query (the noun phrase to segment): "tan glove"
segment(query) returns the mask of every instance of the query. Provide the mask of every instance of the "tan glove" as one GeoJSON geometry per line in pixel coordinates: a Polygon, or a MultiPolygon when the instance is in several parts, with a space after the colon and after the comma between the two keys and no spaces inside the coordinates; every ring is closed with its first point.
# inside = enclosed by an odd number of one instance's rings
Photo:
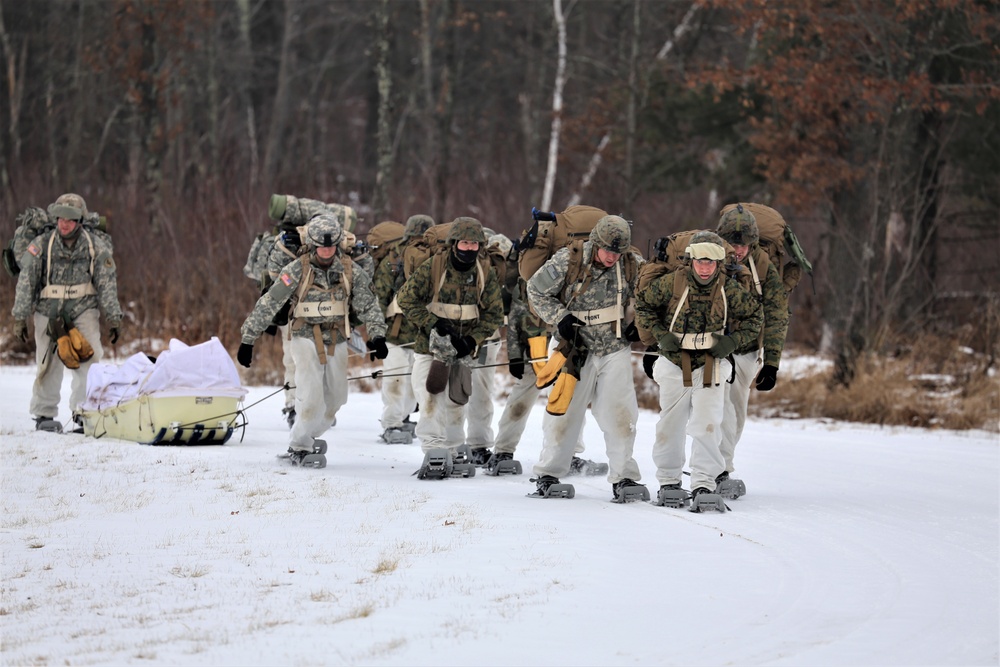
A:
{"type": "Polygon", "coordinates": [[[57,339],[57,354],[66,367],[74,370],[80,368],[80,359],[76,350],[73,345],[69,334],[65,334],[57,339]]]}
{"type": "Polygon", "coordinates": [[[528,339],[529,355],[536,377],[545,365],[545,361],[548,355],[548,335],[542,335],[533,337],[528,339]]]}
{"type": "Polygon", "coordinates": [[[68,336],[73,349],[79,362],[85,362],[94,356],[94,350],[87,340],[77,328],[73,327],[68,332],[68,336]]]}
{"type": "Polygon", "coordinates": [[[557,380],[560,371],[564,366],[567,359],[563,352],[556,348],[552,353],[542,369],[536,372],[536,387],[540,389],[547,387],[557,380]]]}
{"type": "Polygon", "coordinates": [[[565,414],[571,401],[578,380],[571,372],[563,372],[559,374],[554,386],[550,393],[546,409],[549,414],[555,416],[561,416],[565,414]]]}

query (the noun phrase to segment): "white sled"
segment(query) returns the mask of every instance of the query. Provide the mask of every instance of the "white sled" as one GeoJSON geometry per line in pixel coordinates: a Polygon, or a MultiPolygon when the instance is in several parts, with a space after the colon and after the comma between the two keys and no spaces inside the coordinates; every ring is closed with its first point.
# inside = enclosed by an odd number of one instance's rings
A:
{"type": "Polygon", "coordinates": [[[80,405],[85,435],[97,438],[108,437],[154,445],[197,445],[224,444],[232,435],[240,404],[246,393],[242,387],[234,364],[217,338],[205,343],[189,347],[179,341],[171,340],[169,349],[153,361],[141,353],[128,358],[120,367],[110,364],[94,364],[88,374],[87,399],[80,405]]]}

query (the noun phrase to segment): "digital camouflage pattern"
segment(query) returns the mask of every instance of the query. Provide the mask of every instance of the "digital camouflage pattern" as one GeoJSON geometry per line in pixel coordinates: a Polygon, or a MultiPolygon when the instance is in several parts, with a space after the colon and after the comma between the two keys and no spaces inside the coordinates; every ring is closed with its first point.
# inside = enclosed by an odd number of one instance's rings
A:
{"type": "MultiPolygon", "coordinates": [[[[242,342],[252,345],[272,322],[277,312],[296,294],[303,276],[303,263],[301,259],[287,264],[278,275],[273,285],[259,299],[241,328],[242,342]]],[[[357,266],[353,264],[351,274],[350,308],[366,327],[369,340],[385,335],[386,326],[368,275],[357,266]]],[[[331,299],[330,287],[335,300],[348,299],[342,280],[344,269],[340,253],[327,268],[318,265],[314,252],[309,257],[313,271],[313,284],[302,298],[302,302],[323,302],[331,299]]],[[[345,341],[342,316],[331,317],[309,317],[296,320],[291,336],[313,339],[313,324],[320,324],[324,342],[327,346],[345,341]]]]}
{"type": "Polygon", "coordinates": [[[429,228],[435,224],[433,218],[427,215],[421,214],[415,214],[408,218],[404,228],[403,241],[406,242],[411,239],[421,237],[429,228]]]}
{"type": "Polygon", "coordinates": [[[53,220],[60,218],[81,221],[88,216],[87,206],[84,200],[80,195],[72,193],[66,193],[57,198],[55,202],[49,206],[48,213],[53,220]]]}
{"type": "MultiPolygon", "coordinates": [[[[403,268],[402,252],[407,243],[401,241],[394,244],[385,257],[377,266],[373,281],[373,287],[382,312],[386,313],[392,301],[406,281],[403,268]]],[[[398,345],[402,345],[414,342],[420,329],[406,317],[401,318],[398,336],[391,336],[391,328],[395,317],[386,317],[386,323],[389,328],[386,337],[388,342],[398,345]]],[[[410,238],[415,242],[420,239],[422,233],[410,238]]]]}
{"type": "Polygon", "coordinates": [[[511,302],[507,322],[508,359],[526,359],[530,357],[527,339],[547,334],[548,326],[528,307],[527,288],[526,282],[519,275],[516,287],[511,292],[511,302]]]}
{"type": "Polygon", "coordinates": [[[486,243],[486,236],[480,222],[474,218],[468,217],[458,217],[453,221],[449,231],[448,242],[453,243],[460,240],[480,243],[482,248],[486,243]]]}
{"type": "MultiPolygon", "coordinates": [[[[777,269],[765,251],[757,245],[753,245],[741,264],[749,267],[749,262],[754,261],[759,276],[762,272],[761,281],[762,296],[757,296],[755,288],[751,283],[750,292],[763,304],[763,333],[762,344],[764,351],[763,364],[779,367],[790,319],[788,295],[777,269]]],[[[736,354],[745,354],[758,350],[758,337],[746,345],[737,345],[736,354]]],[[[738,326],[744,326],[741,321],[738,326]]]]}
{"type": "Polygon", "coordinates": [[[736,208],[727,211],[721,217],[716,230],[721,237],[733,245],[752,245],[758,243],[760,237],[758,227],[753,213],[743,208],[742,204],[737,204],[736,208]]]}
{"type": "Polygon", "coordinates": [[[99,307],[111,327],[120,327],[122,313],[118,299],[116,268],[110,245],[98,235],[85,229],[68,245],[60,238],[57,230],[50,230],[33,239],[21,257],[21,270],[18,279],[12,313],[15,320],[26,320],[35,312],[50,318],[60,315],[71,321],[87,310],[99,307]],[[92,282],[98,294],[63,300],[40,297],[40,291],[46,284],[59,285],[76,285],[92,282]],[[49,241],[53,236],[50,273],[48,251],[49,241]],[[92,258],[88,238],[92,240],[94,253],[92,258]],[[94,267],[91,276],[91,261],[94,267]],[[47,272],[50,282],[46,283],[47,272]]]}
{"type": "Polygon", "coordinates": [[[599,219],[589,236],[589,240],[595,245],[608,251],[621,254],[629,249],[631,242],[631,229],[627,222],[619,216],[608,215],[599,219]]]}
{"type": "MultiPolygon", "coordinates": [[[[462,272],[453,267],[450,257],[445,260],[444,281],[437,299],[442,303],[465,305],[479,304],[479,318],[467,321],[448,320],[460,336],[470,335],[479,345],[503,324],[503,303],[499,282],[494,271],[490,269],[485,272],[482,296],[477,281],[477,268],[474,264],[469,270],[462,272]]],[[[398,292],[397,301],[407,319],[417,330],[414,351],[420,354],[429,354],[429,335],[438,318],[426,309],[433,298],[436,286],[432,284],[431,274],[434,257],[422,262],[398,292]]]]}
{"type": "MultiPolygon", "coordinates": [[[[560,248],[531,278],[527,284],[528,301],[532,309],[545,322],[554,328],[571,311],[594,310],[616,305],[619,288],[614,265],[607,268],[593,264],[593,258],[597,248],[591,240],[583,243],[582,266],[579,282],[584,282],[590,275],[591,281],[586,290],[569,301],[577,285],[565,285],[570,259],[570,247],[560,248]]],[[[620,350],[631,345],[624,337],[619,338],[615,321],[580,327],[580,335],[588,351],[595,355],[606,355],[620,350]]],[[[622,255],[616,264],[621,268],[621,304],[626,307],[635,292],[637,276],[628,282],[622,255]]],[[[643,261],[641,256],[634,254],[636,266],[643,261]]],[[[621,324],[622,333],[626,327],[621,324]]]]}
{"type": "MultiPolygon", "coordinates": [[[[674,280],[686,280],[690,290],[687,300],[686,310],[682,310],[674,325],[674,334],[716,332],[724,329],[726,323],[719,314],[713,314],[711,296],[717,280],[724,280],[724,289],[728,307],[728,316],[730,323],[740,322],[729,334],[734,340],[739,351],[749,346],[754,350],[764,315],[757,299],[741,286],[739,282],[720,273],[703,286],[694,278],[692,269],[684,268],[656,278],[636,295],[635,309],[637,325],[651,332],[658,341],[669,335],[668,328],[677,305],[674,295],[674,280]]],[[[692,370],[704,366],[706,355],[704,351],[690,351],[692,370]]],[[[682,365],[680,351],[666,354],[661,354],[678,366],[682,365]]]]}

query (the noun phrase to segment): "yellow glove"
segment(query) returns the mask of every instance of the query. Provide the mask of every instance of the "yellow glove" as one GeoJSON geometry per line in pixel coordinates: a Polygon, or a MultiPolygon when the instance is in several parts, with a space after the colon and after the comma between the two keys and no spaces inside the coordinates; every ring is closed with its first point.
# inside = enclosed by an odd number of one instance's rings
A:
{"type": "Polygon", "coordinates": [[[78,329],[74,327],[69,330],[68,335],[73,349],[79,362],[86,362],[94,355],[94,351],[91,345],[78,329]]]}
{"type": "Polygon", "coordinates": [[[571,372],[564,372],[559,374],[554,386],[550,393],[546,409],[549,414],[555,416],[561,416],[565,414],[571,401],[578,380],[571,372]]]}
{"type": "Polygon", "coordinates": [[[557,380],[560,370],[564,367],[567,358],[562,352],[558,350],[553,351],[547,362],[544,365],[541,370],[536,371],[536,387],[540,389],[547,387],[557,380]]]}
{"type": "Polygon", "coordinates": [[[57,339],[57,354],[67,368],[76,370],[80,367],[80,361],[77,352],[74,348],[69,334],[65,334],[57,339]]]}
{"type": "Polygon", "coordinates": [[[542,370],[545,365],[545,360],[548,355],[548,335],[542,335],[533,337],[528,339],[529,355],[536,376],[542,370]]]}

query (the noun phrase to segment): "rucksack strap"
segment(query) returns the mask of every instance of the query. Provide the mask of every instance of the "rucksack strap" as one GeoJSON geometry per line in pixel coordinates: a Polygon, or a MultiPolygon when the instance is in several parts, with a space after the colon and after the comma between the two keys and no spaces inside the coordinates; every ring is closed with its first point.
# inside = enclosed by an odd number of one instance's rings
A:
{"type": "Polygon", "coordinates": [[[40,293],[40,298],[58,299],[63,300],[80,298],[84,296],[98,294],[93,283],[95,264],[95,253],[93,241],[91,235],[81,227],[81,232],[87,241],[90,257],[89,282],[70,285],[50,285],[52,262],[51,255],[57,232],[53,232],[50,236],[46,254],[46,269],[45,284],[40,293]]]}

